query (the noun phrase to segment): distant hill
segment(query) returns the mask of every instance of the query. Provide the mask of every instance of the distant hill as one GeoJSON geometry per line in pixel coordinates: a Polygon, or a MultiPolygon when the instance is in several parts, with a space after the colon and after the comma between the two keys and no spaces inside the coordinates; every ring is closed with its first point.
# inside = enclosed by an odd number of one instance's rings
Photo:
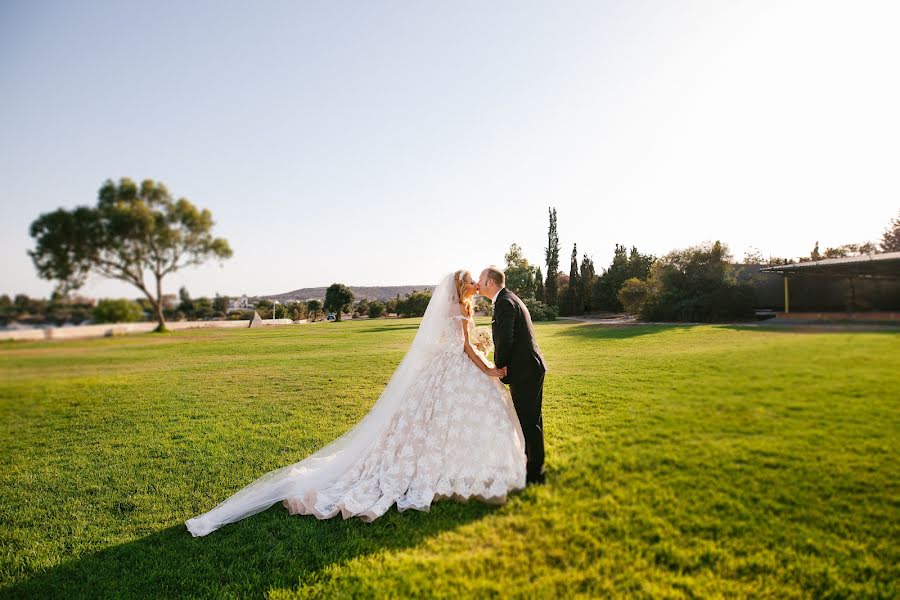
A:
{"type": "MultiPolygon", "coordinates": [[[[370,300],[385,300],[397,297],[398,293],[401,297],[414,291],[432,291],[435,286],[431,285],[403,285],[399,286],[349,286],[353,293],[356,300],[364,297],[370,300]]],[[[301,288],[281,294],[259,296],[257,297],[277,300],[282,303],[293,301],[305,301],[311,299],[324,300],[327,287],[314,287],[310,288],[301,288]]]]}

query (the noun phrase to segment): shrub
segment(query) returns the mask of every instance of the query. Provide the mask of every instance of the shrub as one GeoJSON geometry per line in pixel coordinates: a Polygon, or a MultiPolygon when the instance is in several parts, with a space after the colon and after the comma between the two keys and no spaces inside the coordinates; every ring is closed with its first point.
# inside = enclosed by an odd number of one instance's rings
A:
{"type": "Polygon", "coordinates": [[[641,306],[645,300],[650,290],[648,283],[636,277],[633,277],[626,280],[618,292],[617,296],[623,307],[626,312],[634,315],[639,314],[641,306]]]}
{"type": "Polygon", "coordinates": [[[427,306],[431,299],[431,291],[426,291],[422,292],[414,291],[403,298],[398,300],[397,305],[397,313],[402,317],[420,317],[424,315],[427,306]]]}
{"type": "Polygon", "coordinates": [[[727,248],[718,241],[711,245],[699,246],[671,252],[653,266],[647,285],[647,293],[640,307],[640,317],[645,320],[711,322],[747,318],[753,316],[754,294],[752,286],[736,282],[734,274],[734,266],[730,263],[727,248]]]}
{"type": "Polygon", "coordinates": [[[102,299],[97,304],[93,311],[94,318],[97,323],[123,323],[139,321],[143,316],[143,311],[138,303],[127,299],[102,299]]]}
{"type": "Polygon", "coordinates": [[[385,309],[385,305],[381,302],[376,300],[368,303],[368,316],[372,319],[381,317],[384,313],[385,309]]]}
{"type": "Polygon", "coordinates": [[[557,307],[549,306],[540,301],[532,299],[527,299],[523,301],[531,316],[532,321],[545,321],[556,320],[558,316],[558,311],[557,307]]]}

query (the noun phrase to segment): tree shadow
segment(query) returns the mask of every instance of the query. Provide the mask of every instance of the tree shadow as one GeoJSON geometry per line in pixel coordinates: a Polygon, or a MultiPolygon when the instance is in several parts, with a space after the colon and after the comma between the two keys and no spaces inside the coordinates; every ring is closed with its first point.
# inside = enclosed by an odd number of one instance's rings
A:
{"type": "Polygon", "coordinates": [[[868,333],[893,334],[900,333],[900,324],[874,323],[776,323],[760,322],[758,323],[730,324],[719,325],[720,328],[738,331],[755,331],[771,333],[868,333]]]}
{"type": "Polygon", "coordinates": [[[656,334],[675,329],[685,329],[703,326],[699,324],[649,324],[645,323],[635,324],[598,324],[581,322],[578,326],[565,329],[559,332],[560,335],[592,339],[623,339],[656,334]]]}
{"type": "Polygon", "coordinates": [[[319,520],[311,516],[292,516],[279,504],[265,512],[226,526],[204,537],[194,539],[182,524],[161,530],[146,537],[75,558],[0,589],[0,598],[194,597],[261,596],[273,588],[295,588],[301,580],[308,581],[331,565],[344,563],[362,555],[414,547],[430,537],[480,519],[500,509],[474,500],[464,503],[443,499],[433,504],[430,514],[409,509],[401,514],[394,508],[373,523],[363,523],[359,518],[319,520]]]}
{"type": "Polygon", "coordinates": [[[419,324],[410,324],[406,325],[384,326],[365,328],[353,333],[365,333],[386,332],[391,331],[412,330],[416,330],[419,328],[419,324]]]}

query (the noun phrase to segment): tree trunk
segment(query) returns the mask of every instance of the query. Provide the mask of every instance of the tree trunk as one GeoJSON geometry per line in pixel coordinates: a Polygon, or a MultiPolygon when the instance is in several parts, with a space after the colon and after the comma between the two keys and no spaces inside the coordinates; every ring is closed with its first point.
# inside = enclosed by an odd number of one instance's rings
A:
{"type": "Polygon", "coordinates": [[[156,273],[156,297],[155,301],[151,296],[151,302],[155,311],[158,324],[157,328],[153,331],[160,333],[168,331],[167,330],[165,323],[161,298],[162,294],[161,281],[162,277],[156,273]]]}

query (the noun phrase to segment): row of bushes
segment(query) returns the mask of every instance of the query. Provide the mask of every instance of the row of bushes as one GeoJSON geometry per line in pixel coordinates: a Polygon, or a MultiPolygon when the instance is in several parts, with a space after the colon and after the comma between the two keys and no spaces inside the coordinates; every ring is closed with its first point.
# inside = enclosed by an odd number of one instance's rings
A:
{"type": "Polygon", "coordinates": [[[729,262],[726,248],[718,241],[711,245],[699,246],[671,252],[652,265],[648,279],[630,278],[624,282],[617,295],[626,312],[638,315],[643,321],[717,322],[753,318],[754,312],[755,293],[751,284],[737,281],[734,266],[729,262]]]}

